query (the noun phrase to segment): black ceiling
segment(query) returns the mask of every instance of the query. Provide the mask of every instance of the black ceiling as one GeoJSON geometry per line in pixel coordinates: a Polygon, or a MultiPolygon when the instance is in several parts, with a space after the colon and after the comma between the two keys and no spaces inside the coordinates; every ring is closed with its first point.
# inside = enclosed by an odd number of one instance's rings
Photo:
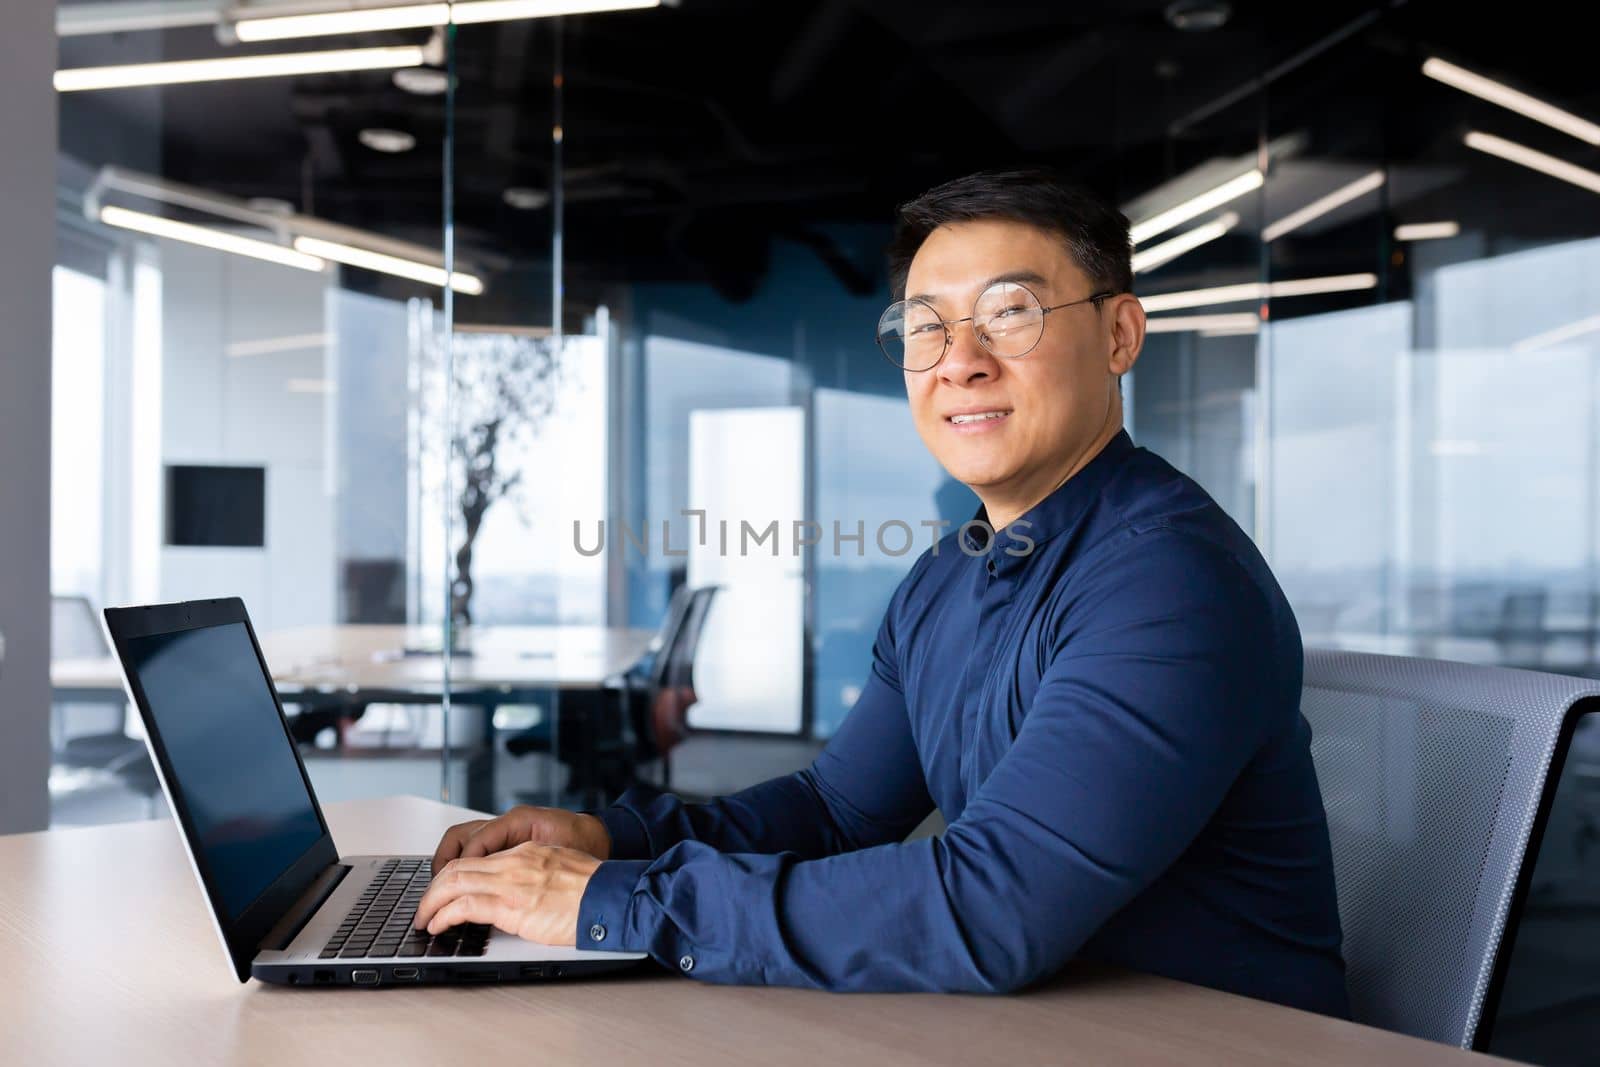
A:
{"type": "MultiPolygon", "coordinates": [[[[1527,78],[1573,105],[1597,100],[1582,34],[1553,32],[1548,19],[1467,14],[1459,4],[1236,2],[1225,27],[1201,34],[1173,28],[1162,0],[1122,0],[1099,4],[901,0],[683,0],[677,7],[563,20],[566,269],[574,287],[619,281],[706,280],[736,298],[756,284],[774,236],[809,243],[851,289],[876,286],[881,265],[838,243],[829,223],[884,223],[894,203],[956,173],[1018,163],[1050,163],[1123,202],[1208,157],[1252,151],[1265,123],[1312,127],[1327,153],[1339,151],[1341,93],[1351,93],[1350,67],[1410,64],[1419,47],[1439,47],[1493,70],[1527,78]],[[1207,110],[1244,85],[1347,31],[1338,85],[1295,72],[1277,79],[1274,93],[1207,110]]],[[[112,161],[234,195],[279,197],[308,213],[433,245],[441,239],[446,99],[405,94],[382,72],[64,95],[61,122],[64,149],[91,166],[112,161]],[[362,147],[356,133],[371,125],[401,128],[418,137],[414,151],[393,157],[362,147]]],[[[529,21],[460,28],[455,42],[454,197],[460,247],[538,272],[549,257],[551,211],[515,211],[501,199],[507,186],[550,187],[555,23],[529,21]]],[[[77,66],[223,54],[208,27],[61,41],[61,65],[77,66]]],[[[1381,77],[1368,93],[1387,154],[1426,144],[1441,127],[1435,111],[1384,99],[1381,77]]],[[[268,51],[424,40],[420,31],[234,49],[268,51]]]]}

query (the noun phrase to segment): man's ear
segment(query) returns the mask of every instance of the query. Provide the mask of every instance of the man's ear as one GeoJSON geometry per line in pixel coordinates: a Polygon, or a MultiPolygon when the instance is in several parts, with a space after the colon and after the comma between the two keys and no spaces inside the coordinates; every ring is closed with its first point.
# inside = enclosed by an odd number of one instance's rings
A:
{"type": "Polygon", "coordinates": [[[1146,331],[1146,314],[1139,300],[1131,294],[1119,294],[1109,301],[1106,309],[1111,319],[1111,347],[1108,370],[1119,378],[1132,369],[1141,351],[1146,331]]]}

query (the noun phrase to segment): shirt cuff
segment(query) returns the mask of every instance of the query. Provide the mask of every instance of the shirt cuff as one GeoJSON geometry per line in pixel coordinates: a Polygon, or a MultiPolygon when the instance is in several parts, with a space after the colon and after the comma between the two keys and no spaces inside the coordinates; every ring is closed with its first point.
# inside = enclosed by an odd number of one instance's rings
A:
{"type": "Polygon", "coordinates": [[[647,951],[647,945],[629,945],[627,916],[633,892],[650,864],[649,860],[609,860],[601,863],[591,877],[581,900],[574,945],[579,949],[611,951],[647,951]]]}
{"type": "Polygon", "coordinates": [[[613,806],[597,811],[588,812],[603,822],[610,839],[609,859],[620,860],[647,860],[653,858],[645,824],[640,816],[627,807],[613,806]]]}

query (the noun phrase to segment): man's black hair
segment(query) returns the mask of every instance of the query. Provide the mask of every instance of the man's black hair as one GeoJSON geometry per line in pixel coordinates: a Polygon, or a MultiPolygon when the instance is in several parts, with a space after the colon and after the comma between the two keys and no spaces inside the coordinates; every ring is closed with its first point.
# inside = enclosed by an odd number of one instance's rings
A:
{"type": "Polygon", "coordinates": [[[897,208],[894,236],[889,247],[890,285],[895,298],[902,300],[912,259],[929,235],[944,224],[991,219],[1020,222],[1058,234],[1065,241],[1077,266],[1087,275],[1095,291],[1128,292],[1132,290],[1131,248],[1128,219],[1115,207],[1088,190],[1066,181],[1050,169],[980,172],[941,184],[897,208]]]}

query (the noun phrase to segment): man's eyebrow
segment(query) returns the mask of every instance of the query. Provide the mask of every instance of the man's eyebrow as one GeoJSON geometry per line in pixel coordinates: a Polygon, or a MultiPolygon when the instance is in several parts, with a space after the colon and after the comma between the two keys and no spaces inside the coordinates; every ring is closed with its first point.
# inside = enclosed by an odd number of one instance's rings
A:
{"type": "MultiPolygon", "coordinates": [[[[1039,286],[1048,286],[1048,280],[1036,272],[1029,270],[1017,270],[1003,273],[990,278],[980,286],[979,293],[996,284],[1007,283],[1015,283],[1039,286]]],[[[937,302],[939,298],[931,294],[919,293],[907,297],[908,300],[917,300],[932,304],[937,302]]]]}

